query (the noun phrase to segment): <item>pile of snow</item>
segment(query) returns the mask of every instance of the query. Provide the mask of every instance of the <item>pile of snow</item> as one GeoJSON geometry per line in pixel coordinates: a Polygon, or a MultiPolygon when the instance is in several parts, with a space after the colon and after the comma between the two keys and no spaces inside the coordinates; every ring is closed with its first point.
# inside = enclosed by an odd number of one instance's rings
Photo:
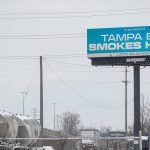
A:
{"type": "Polygon", "coordinates": [[[53,150],[55,149],[51,146],[45,146],[41,147],[33,147],[32,150],[53,150]]]}
{"type": "Polygon", "coordinates": [[[43,146],[43,150],[53,150],[55,149],[51,146],[43,146]]]}

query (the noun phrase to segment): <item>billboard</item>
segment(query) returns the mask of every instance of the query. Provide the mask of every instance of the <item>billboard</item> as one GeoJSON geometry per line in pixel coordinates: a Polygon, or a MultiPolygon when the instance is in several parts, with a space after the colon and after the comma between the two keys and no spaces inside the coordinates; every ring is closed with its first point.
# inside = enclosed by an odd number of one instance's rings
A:
{"type": "Polygon", "coordinates": [[[110,28],[87,29],[87,52],[88,58],[113,57],[121,57],[140,56],[150,56],[150,26],[140,26],[138,27],[130,27],[110,28]]]}

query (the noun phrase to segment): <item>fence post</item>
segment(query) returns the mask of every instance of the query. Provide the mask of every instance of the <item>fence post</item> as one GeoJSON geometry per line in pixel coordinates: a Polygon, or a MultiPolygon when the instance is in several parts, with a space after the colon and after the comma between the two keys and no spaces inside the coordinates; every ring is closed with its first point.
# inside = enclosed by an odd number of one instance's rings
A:
{"type": "Polygon", "coordinates": [[[139,131],[139,150],[142,150],[142,133],[143,132],[139,131]]]}

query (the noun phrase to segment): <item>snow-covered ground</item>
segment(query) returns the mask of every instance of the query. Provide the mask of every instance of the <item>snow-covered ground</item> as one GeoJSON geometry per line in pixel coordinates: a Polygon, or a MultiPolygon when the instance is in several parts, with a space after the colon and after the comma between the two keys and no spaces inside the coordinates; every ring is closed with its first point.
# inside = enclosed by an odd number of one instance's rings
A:
{"type": "Polygon", "coordinates": [[[42,147],[35,147],[31,149],[33,150],[53,150],[55,149],[51,146],[44,146],[42,147]]]}

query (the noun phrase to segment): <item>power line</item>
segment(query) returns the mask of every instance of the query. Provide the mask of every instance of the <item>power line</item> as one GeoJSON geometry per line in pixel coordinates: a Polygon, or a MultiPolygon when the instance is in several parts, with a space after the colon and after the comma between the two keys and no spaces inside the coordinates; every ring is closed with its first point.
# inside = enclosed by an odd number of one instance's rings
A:
{"type": "MultiPolygon", "coordinates": [[[[83,96],[73,88],[64,80],[60,77],[62,76],[59,76],[55,70],[50,66],[46,60],[45,61],[47,65],[50,69],[57,77],[60,81],[62,81],[63,84],[67,87],[75,94],[82,99],[92,105],[94,105],[94,106],[103,108],[108,109],[113,109],[113,106],[112,108],[102,105],[101,105],[94,103],[85,97],[83,96]]],[[[119,107],[118,105],[117,108],[119,107]]]]}
{"type": "MultiPolygon", "coordinates": [[[[63,39],[67,38],[71,39],[69,38],[83,38],[87,36],[68,36],[64,37],[66,36],[58,37],[59,36],[55,37],[57,36],[51,37],[53,36],[49,37],[20,37],[22,36],[18,37],[14,37],[12,36],[10,37],[0,37],[0,39],[9,39],[7,40],[11,39],[15,39],[13,40],[18,39],[24,39],[22,40],[27,39],[38,39],[36,40],[41,39],[39,40],[44,39],[59,39],[63,38],[63,39]]],[[[24,35],[23,34],[23,36],[24,36],[24,35]]]]}
{"type": "Polygon", "coordinates": [[[38,56],[0,56],[0,59],[32,59],[30,60],[34,59],[38,59],[40,57],[38,56]]]}
{"type": "Polygon", "coordinates": [[[10,37],[35,37],[40,36],[38,37],[46,36],[50,37],[61,36],[65,36],[78,35],[84,35],[87,33],[65,33],[61,34],[59,33],[57,34],[42,34],[44,35],[39,34],[35,34],[21,35],[0,35],[0,37],[5,37],[3,38],[7,37],[5,38],[10,37]]]}
{"type": "MultiPolygon", "coordinates": [[[[48,60],[48,61],[53,61],[58,63],[66,64],[66,65],[79,66],[79,67],[88,67],[88,68],[91,68],[91,66],[88,66],[88,65],[83,65],[83,64],[73,64],[73,63],[69,63],[69,62],[57,61],[57,60],[48,60]]],[[[47,59],[46,59],[47,60],[47,59]]]]}
{"type": "MultiPolygon", "coordinates": [[[[52,59],[48,59],[48,57],[45,57],[46,60],[49,61],[55,62],[67,65],[75,66],[80,67],[90,68],[91,70],[92,66],[88,65],[79,64],[67,62],[56,60],[52,59]]],[[[86,57],[86,55],[77,56],[73,56],[69,55],[71,56],[67,55],[66,56],[64,55],[61,56],[60,54],[59,58],[70,57],[68,58],[77,57],[86,57]]],[[[122,72],[120,71],[95,71],[98,72],[122,72]]],[[[111,68],[113,67],[109,67],[103,66],[103,68],[111,68]]],[[[81,71],[79,72],[83,72],[85,71],[81,71]]],[[[54,55],[53,57],[55,57],[54,55]]],[[[93,72],[92,70],[91,72],[93,72]]]]}
{"type": "MultiPolygon", "coordinates": [[[[92,68],[90,64],[90,67],[89,65],[77,64],[72,63],[68,62],[60,61],[61,60],[56,60],[57,58],[61,59],[59,58],[65,59],[65,58],[69,59],[76,58],[83,58],[83,57],[87,58],[87,54],[81,54],[83,53],[79,54],[66,54],[52,55],[44,55],[44,58],[48,61],[53,61],[58,63],[67,64],[65,65],[79,66],[86,67],[91,69],[92,68]]],[[[110,68],[114,68],[114,66],[101,66],[101,68],[108,68],[106,69],[110,68]]],[[[120,68],[120,66],[115,66],[115,68],[120,68]]]]}
{"type": "Polygon", "coordinates": [[[122,11],[128,11],[143,10],[149,10],[150,8],[129,8],[131,9],[127,8],[129,9],[120,9],[116,10],[118,9],[108,10],[100,10],[102,11],[98,10],[96,10],[92,11],[94,10],[88,11],[77,11],[79,12],[75,11],[77,12],[74,11],[70,12],[72,11],[68,12],[20,12],[6,13],[0,13],[0,15],[7,15],[5,16],[10,15],[53,15],[62,14],[60,15],[65,14],[80,14],[87,13],[85,14],[90,13],[98,13],[107,12],[122,11]]]}
{"type": "Polygon", "coordinates": [[[79,57],[87,57],[87,54],[80,53],[82,54],[65,54],[51,55],[44,55],[44,58],[47,58],[45,59],[50,58],[64,58],[68,57],[66,58],[79,57]]]}
{"type": "Polygon", "coordinates": [[[91,70],[81,70],[83,71],[79,70],[74,71],[70,70],[66,70],[62,71],[64,70],[60,71],[60,70],[56,72],[61,72],[74,73],[111,73],[109,72],[114,73],[118,73],[119,72],[120,73],[122,71],[112,71],[106,70],[108,71],[102,70],[97,70],[99,71],[91,70]]]}
{"type": "Polygon", "coordinates": [[[39,66],[39,60],[38,62],[33,73],[33,75],[30,82],[29,83],[27,90],[27,93],[29,93],[29,91],[33,82],[35,76],[38,68],[39,66]]]}
{"type": "Polygon", "coordinates": [[[118,14],[120,13],[108,14],[99,14],[95,15],[97,14],[83,16],[79,15],[81,16],[77,15],[79,16],[71,15],[73,16],[69,15],[71,16],[39,16],[25,17],[0,17],[0,20],[17,20],[32,19],[61,19],[76,18],[84,18],[95,17],[99,17],[114,16],[118,16],[129,15],[142,14],[146,14],[150,13],[150,12],[141,11],[139,12],[130,12],[122,13],[118,14]]]}
{"type": "MultiPolygon", "coordinates": [[[[73,80],[71,81],[67,81],[67,83],[70,82],[68,83],[81,84],[102,84],[103,87],[103,84],[121,84],[121,82],[116,82],[118,81],[114,82],[116,81],[77,81],[73,80]]],[[[47,80],[50,81],[50,82],[55,84],[59,83],[57,80],[47,80]]],[[[59,82],[61,83],[63,82],[59,82]]]]}
{"type": "MultiPolygon", "coordinates": [[[[15,56],[0,56],[0,58],[1,60],[5,59],[3,60],[7,59],[5,60],[10,59],[32,59],[30,60],[35,59],[39,59],[39,58],[38,54],[37,56],[33,55],[35,56],[25,56],[19,55],[21,56],[17,55],[13,55],[15,56]]],[[[68,57],[66,58],[77,57],[85,56],[87,55],[79,54],[62,54],[64,55],[58,54],[60,55],[44,55],[44,58],[60,58],[60,57],[65,58],[68,57]]]]}
{"type": "Polygon", "coordinates": [[[7,40],[12,39],[46,39],[61,38],[81,38],[79,37],[83,38],[82,37],[86,37],[85,35],[87,34],[85,33],[66,33],[62,34],[41,34],[43,35],[37,34],[37,35],[35,34],[31,35],[33,34],[21,35],[0,35],[0,39],[9,39],[7,40]]]}
{"type": "MultiPolygon", "coordinates": [[[[57,77],[60,81],[74,93],[80,97],[80,98],[85,100],[87,102],[95,106],[99,106],[98,105],[92,102],[86,98],[81,95],[74,89],[64,80],[60,77],[57,73],[47,62],[48,61],[45,61],[47,65],[50,69],[57,77]]],[[[102,105],[99,107],[108,108],[106,106],[102,106],[102,105]]]]}

